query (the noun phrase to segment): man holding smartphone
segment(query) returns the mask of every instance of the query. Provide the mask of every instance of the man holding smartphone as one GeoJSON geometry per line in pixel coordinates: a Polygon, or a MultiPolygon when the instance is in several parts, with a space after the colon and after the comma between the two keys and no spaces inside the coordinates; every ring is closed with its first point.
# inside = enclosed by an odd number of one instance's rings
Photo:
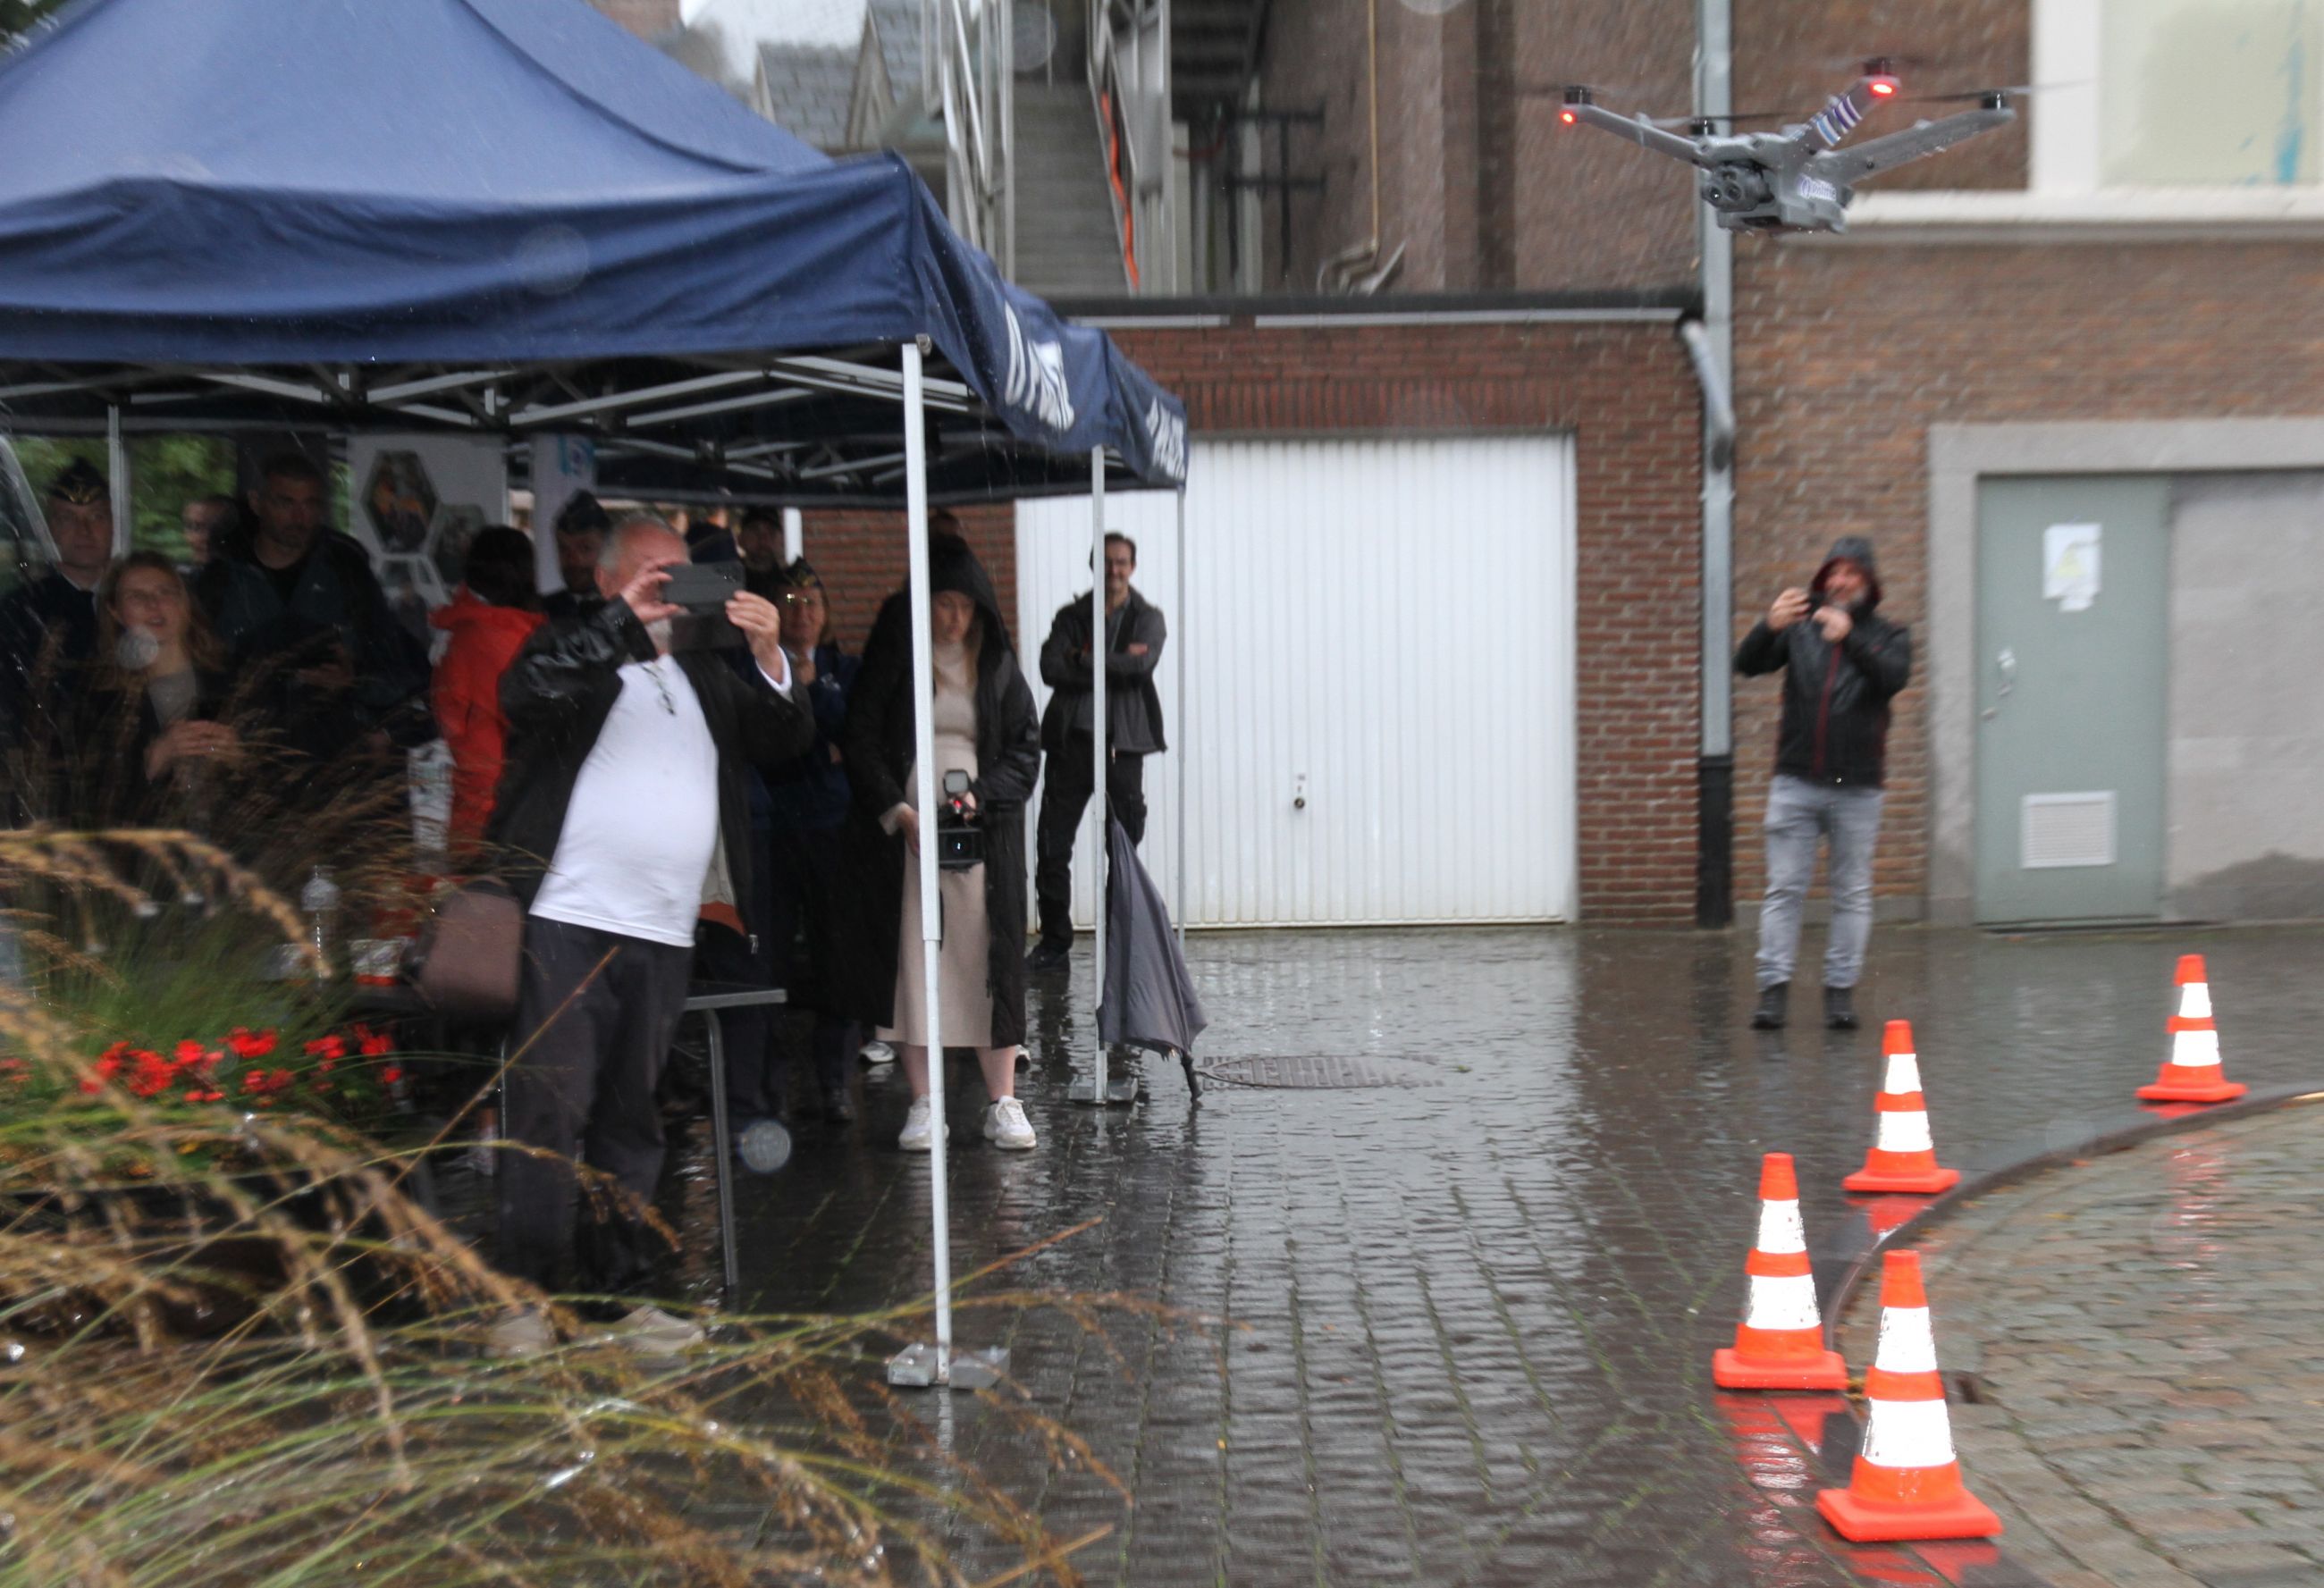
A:
{"type": "MultiPolygon", "coordinates": [[[[641,1212],[654,1193],[665,1147],[654,1088],[686,996],[698,922],[706,904],[752,896],[747,767],[779,764],[812,742],[813,720],[794,699],[777,608],[763,599],[687,566],[685,543],[659,519],[635,514],[611,529],[596,574],[602,605],[539,629],[503,675],[499,697],[509,725],[507,763],[489,835],[505,853],[504,873],[526,909],[514,1051],[505,1081],[505,1134],[524,1150],[504,1153],[498,1175],[500,1267],[522,1280],[634,1299],[614,1326],[620,1337],[646,1349],[675,1350],[700,1341],[699,1328],[644,1301],[650,1257],[641,1212]],[[724,588],[723,617],[742,634],[753,661],[747,675],[707,651],[672,652],[673,621],[724,588]],[[584,1161],[619,1185],[621,1195],[582,1201],[570,1155],[577,1140],[584,1161]]],[[[529,1355],[555,1343],[548,1317],[528,1308],[495,1325],[496,1350],[529,1355]]]]}
{"type": "Polygon", "coordinates": [[[1767,882],[1760,919],[1757,976],[1760,996],[1750,1023],[1757,1029],[1779,1029],[1784,1023],[1803,904],[1821,839],[1828,841],[1831,923],[1823,973],[1825,1023],[1837,1031],[1857,1027],[1852,993],[1859,977],[1870,930],[1873,858],[1880,822],[1890,702],[1908,683],[1911,665],[1910,631],[1877,615],[1882,592],[1870,540],[1852,536],[1840,538],[1808,587],[1785,589],[1738,648],[1734,667],[1746,677],[1782,670],[1785,674],[1775,774],[1769,787],[1765,822],[1767,882]]]}

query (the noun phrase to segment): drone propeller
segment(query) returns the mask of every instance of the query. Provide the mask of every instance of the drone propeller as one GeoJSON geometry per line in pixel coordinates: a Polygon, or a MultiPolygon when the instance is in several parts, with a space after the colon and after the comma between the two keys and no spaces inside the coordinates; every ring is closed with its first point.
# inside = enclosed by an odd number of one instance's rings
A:
{"type": "Polygon", "coordinates": [[[2089,78],[2076,82],[2019,85],[1913,96],[1897,101],[1905,104],[1934,104],[1986,103],[1997,96],[2015,98],[2067,88],[2089,86],[2089,78]]]}

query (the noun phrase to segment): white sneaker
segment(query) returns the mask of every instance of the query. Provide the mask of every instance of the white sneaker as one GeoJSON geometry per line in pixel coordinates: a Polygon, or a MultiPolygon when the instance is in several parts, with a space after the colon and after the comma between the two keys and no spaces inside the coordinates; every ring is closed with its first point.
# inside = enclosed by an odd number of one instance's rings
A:
{"type": "Polygon", "coordinates": [[[892,1063],[896,1056],[892,1045],[883,1041],[874,1040],[865,1043],[859,1051],[859,1059],[864,1065],[876,1067],[892,1063]]]}
{"type": "Polygon", "coordinates": [[[616,1343],[644,1354],[656,1355],[673,1354],[704,1345],[707,1336],[699,1326],[649,1304],[636,1307],[612,1326],[607,1333],[616,1343]]]}
{"type": "Polygon", "coordinates": [[[905,1152],[924,1152],[931,1151],[932,1116],[930,1099],[924,1096],[912,1100],[904,1127],[898,1140],[899,1147],[905,1152]]]}
{"type": "Polygon", "coordinates": [[[984,1134],[994,1146],[1007,1151],[1029,1151],[1037,1145],[1037,1137],[1019,1101],[1013,1096],[998,1099],[988,1109],[984,1124],[984,1134]]]}

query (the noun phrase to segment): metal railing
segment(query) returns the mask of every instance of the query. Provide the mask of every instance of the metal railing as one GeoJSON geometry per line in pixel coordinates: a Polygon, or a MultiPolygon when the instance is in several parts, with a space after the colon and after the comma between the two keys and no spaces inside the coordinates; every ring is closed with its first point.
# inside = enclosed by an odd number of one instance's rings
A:
{"type": "Polygon", "coordinates": [[[1088,0],[1087,73],[1106,167],[1126,279],[1133,292],[1172,291],[1176,273],[1176,219],[1172,197],[1173,166],[1170,66],[1170,0],[1088,0]]]}
{"type": "Polygon", "coordinates": [[[990,253],[1004,274],[1013,273],[1015,248],[1014,70],[1010,6],[1003,0],[921,0],[921,93],[942,121],[945,147],[947,214],[968,242],[990,253]]]}

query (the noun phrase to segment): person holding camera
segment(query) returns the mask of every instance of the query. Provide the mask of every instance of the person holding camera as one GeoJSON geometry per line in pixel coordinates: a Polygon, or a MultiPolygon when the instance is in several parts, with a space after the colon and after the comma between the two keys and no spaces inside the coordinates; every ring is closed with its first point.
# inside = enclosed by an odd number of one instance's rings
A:
{"type": "Polygon", "coordinates": [[[913,1101],[898,1144],[906,1152],[927,1152],[937,1122],[931,1117],[922,960],[919,868],[941,851],[948,858],[939,878],[941,1035],[946,1045],[975,1047],[991,1101],[983,1123],[987,1139],[1004,1151],[1030,1150],[1037,1137],[1014,1094],[1015,1062],[1025,1033],[1023,945],[1026,913],[1022,813],[1038,775],[1040,751],[1034,704],[988,575],[964,540],[940,533],[930,537],[932,633],[935,684],[932,724],[937,783],[947,808],[937,815],[918,810],[910,628],[893,596],[873,628],[849,704],[844,751],[853,804],[847,834],[847,866],[857,905],[856,1013],[899,1047],[913,1101]]]}
{"type": "Polygon", "coordinates": [[[1828,841],[1831,922],[1823,972],[1825,1020],[1832,1030],[1853,1030],[1858,1023],[1851,996],[1860,974],[1870,931],[1873,858],[1882,811],[1886,739],[1893,699],[1909,681],[1912,656],[1909,630],[1877,615],[1882,592],[1870,540],[1852,536],[1840,538],[1807,589],[1785,589],[1738,647],[1734,666],[1744,676],[1785,671],[1775,775],[1769,786],[1765,821],[1767,883],[1760,918],[1757,975],[1760,996],[1750,1023],[1757,1029],[1778,1029],[1784,1023],[1803,901],[1812,876],[1820,838],[1828,841]]]}
{"type": "MultiPolygon", "coordinates": [[[[655,1088],[686,998],[698,921],[714,890],[736,899],[751,896],[747,767],[793,757],[812,741],[813,720],[794,696],[776,608],[760,597],[735,590],[722,609],[745,638],[754,665],[747,679],[711,650],[671,651],[673,627],[705,581],[686,579],[686,544],[659,519],[634,514],[612,528],[596,577],[603,601],[592,613],[544,625],[503,675],[499,698],[508,723],[507,764],[488,833],[507,857],[506,877],[526,910],[513,1049],[505,1080],[505,1134],[520,1150],[504,1152],[498,1175],[498,1264],[514,1277],[552,1288],[576,1276],[599,1295],[638,1291],[650,1276],[641,1210],[654,1193],[665,1147],[655,1088]],[[576,1263],[579,1183],[569,1158],[577,1141],[587,1163],[620,1186],[618,1198],[592,1198],[576,1263]]],[[[699,1330],[640,1299],[616,1327],[641,1346],[678,1348],[699,1340],[699,1330]]],[[[530,1354],[553,1344],[546,1317],[525,1311],[495,1326],[496,1349],[530,1354]]]]}

